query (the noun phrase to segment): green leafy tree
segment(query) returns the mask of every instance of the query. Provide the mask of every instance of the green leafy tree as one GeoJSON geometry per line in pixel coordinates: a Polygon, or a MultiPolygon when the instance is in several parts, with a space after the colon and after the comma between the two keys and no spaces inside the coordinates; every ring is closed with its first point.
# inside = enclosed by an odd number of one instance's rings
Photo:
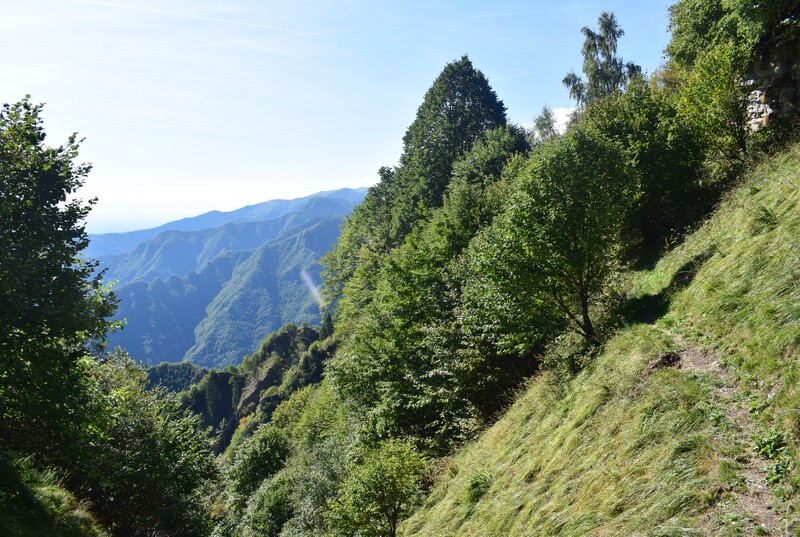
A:
{"type": "Polygon", "coordinates": [[[292,496],[292,485],[291,480],[285,471],[281,471],[271,478],[264,480],[248,502],[244,517],[242,534],[246,537],[278,537],[283,527],[294,515],[294,504],[292,496]]]}
{"type": "Polygon", "coordinates": [[[283,427],[290,439],[293,449],[293,455],[282,472],[291,486],[293,517],[283,525],[282,536],[327,534],[325,514],[328,510],[328,501],[335,496],[345,476],[348,453],[353,441],[352,433],[357,429],[355,412],[351,405],[342,401],[334,391],[332,383],[326,379],[318,386],[304,388],[280,405],[273,416],[273,424],[283,427]]]}
{"type": "Polygon", "coordinates": [[[590,128],[577,125],[564,136],[545,146],[533,156],[521,173],[519,190],[512,196],[509,209],[494,231],[497,247],[491,250],[498,255],[498,269],[520,281],[513,282],[550,306],[546,310],[566,319],[590,342],[597,343],[598,338],[592,318],[592,307],[603,293],[604,284],[617,268],[622,244],[621,231],[638,194],[635,179],[619,146],[590,128]]]}
{"type": "Polygon", "coordinates": [[[695,122],[688,121],[682,112],[679,97],[669,90],[652,84],[642,77],[636,77],[627,84],[626,91],[592,103],[584,109],[582,120],[591,125],[608,138],[618,143],[623,150],[640,184],[640,195],[630,214],[626,227],[626,239],[629,243],[628,251],[643,256],[662,249],[665,242],[680,234],[708,210],[711,198],[710,191],[702,182],[702,166],[708,149],[701,132],[695,122]]]}
{"type": "Polygon", "coordinates": [[[373,537],[396,537],[399,522],[410,513],[423,497],[426,462],[408,441],[394,439],[384,441],[375,449],[367,451],[353,467],[344,482],[337,498],[331,502],[329,522],[333,535],[373,537]]]}
{"type": "Polygon", "coordinates": [[[123,354],[107,356],[103,363],[95,365],[91,371],[105,406],[104,413],[109,423],[106,438],[93,447],[93,464],[69,469],[67,481],[91,503],[92,510],[114,535],[128,536],[173,535],[198,536],[206,535],[210,528],[207,499],[210,485],[216,477],[216,469],[209,443],[200,430],[200,419],[183,408],[177,395],[157,390],[146,390],[147,378],[144,368],[123,354]]]}
{"type": "Polygon", "coordinates": [[[682,68],[691,69],[704,54],[720,46],[738,45],[751,54],[757,55],[766,52],[775,45],[795,43],[800,33],[800,6],[796,0],[773,0],[769,2],[754,2],[746,0],[679,0],[669,7],[671,39],[666,49],[669,60],[682,68]]]}
{"type": "Polygon", "coordinates": [[[258,489],[262,482],[282,469],[289,453],[289,445],[288,440],[283,430],[277,427],[267,425],[259,428],[252,437],[245,441],[235,453],[233,463],[227,475],[233,505],[238,510],[242,510],[246,504],[248,498],[258,489]]]}
{"type": "Polygon", "coordinates": [[[326,312],[323,318],[320,330],[319,339],[324,340],[332,336],[334,332],[334,326],[331,314],[330,312],[326,312]]]}
{"type": "Polygon", "coordinates": [[[583,60],[582,70],[586,77],[585,81],[573,71],[565,76],[563,83],[570,92],[570,96],[576,100],[579,105],[584,105],[620,90],[629,79],[641,72],[641,67],[631,62],[625,62],[617,56],[617,40],[625,34],[613,13],[603,12],[598,19],[599,30],[595,31],[585,26],[581,30],[585,37],[582,50],[583,60]]]}
{"type": "MultiPolygon", "coordinates": [[[[463,155],[489,130],[506,124],[505,107],[490,86],[485,76],[465,57],[446,65],[427,93],[403,139],[404,149],[397,168],[380,168],[380,183],[370,189],[363,203],[355,209],[343,227],[341,237],[331,252],[323,258],[325,285],[323,294],[330,304],[345,293],[354,311],[361,311],[368,301],[376,281],[374,277],[379,269],[383,255],[402,244],[403,239],[417,223],[428,218],[431,211],[441,205],[450,180],[454,163],[463,155]]],[[[343,322],[347,323],[347,315],[343,315],[343,322]]]]}
{"type": "Polygon", "coordinates": [[[681,92],[682,112],[686,121],[696,125],[702,134],[704,143],[710,148],[710,164],[721,166],[723,175],[733,166],[734,171],[744,162],[750,136],[748,105],[748,95],[753,86],[744,82],[746,67],[751,57],[750,51],[738,43],[724,43],[700,54],[688,75],[681,92]]]}
{"type": "Polygon", "coordinates": [[[447,65],[426,94],[414,120],[403,138],[404,151],[400,159],[400,168],[396,183],[399,189],[400,207],[395,217],[398,221],[400,237],[408,233],[413,222],[408,220],[410,216],[416,216],[418,203],[426,210],[440,206],[451,177],[452,167],[456,160],[465,153],[489,130],[506,124],[505,106],[497,97],[483,74],[474,68],[468,57],[464,57],[447,65]]]}
{"type": "MultiPolygon", "coordinates": [[[[753,67],[759,65],[781,73],[778,77],[788,80],[797,79],[786,61],[781,59],[795,50],[800,31],[800,6],[796,0],[777,0],[769,2],[752,2],[744,0],[680,0],[670,7],[670,28],[672,36],[666,50],[668,55],[667,69],[681,81],[681,102],[684,121],[691,122],[699,128],[709,149],[708,166],[711,178],[725,178],[736,174],[744,162],[752,138],[749,126],[748,98],[753,86],[753,67]]],[[[781,102],[768,90],[767,99],[781,102]]],[[[794,110],[795,105],[790,103],[786,111],[794,110]]]]}
{"type": "Polygon", "coordinates": [[[556,125],[556,118],[552,109],[548,106],[544,105],[539,115],[534,119],[533,132],[533,138],[536,143],[541,143],[559,134],[556,125]]]}
{"type": "Polygon", "coordinates": [[[0,111],[0,293],[0,448],[39,455],[77,457],[85,453],[85,445],[96,440],[100,425],[93,421],[98,418],[92,397],[93,387],[86,374],[91,361],[86,357],[102,343],[112,323],[107,320],[115,310],[116,300],[102,285],[94,263],[81,259],[80,253],[88,244],[83,222],[95,200],[83,201],[75,197],[90,169],[89,165],[76,163],[79,142],[74,134],[64,146],[46,147],[41,115],[42,106],[33,104],[27,98],[17,103],[4,105],[0,111]]]}

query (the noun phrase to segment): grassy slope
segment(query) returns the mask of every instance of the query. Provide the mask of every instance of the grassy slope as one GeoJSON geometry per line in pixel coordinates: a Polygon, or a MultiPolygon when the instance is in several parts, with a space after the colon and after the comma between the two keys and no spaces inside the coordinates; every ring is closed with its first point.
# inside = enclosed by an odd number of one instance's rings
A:
{"type": "Polygon", "coordinates": [[[75,496],[63,487],[52,472],[37,472],[29,468],[24,460],[11,461],[6,455],[0,454],[0,535],[18,537],[107,537],[107,533],[90,512],[90,505],[78,501],[75,496]]]}
{"type": "Polygon", "coordinates": [[[587,369],[569,381],[559,381],[555,372],[534,379],[510,410],[492,427],[448,462],[424,506],[402,526],[406,535],[701,535],[798,534],[796,444],[800,438],[800,385],[798,375],[800,331],[800,145],[766,160],[736,188],[704,226],[650,270],[629,275],[631,316],[640,319],[619,331],[587,369]],[[678,350],[682,367],[648,369],[648,364],[666,350],[678,350]]]}

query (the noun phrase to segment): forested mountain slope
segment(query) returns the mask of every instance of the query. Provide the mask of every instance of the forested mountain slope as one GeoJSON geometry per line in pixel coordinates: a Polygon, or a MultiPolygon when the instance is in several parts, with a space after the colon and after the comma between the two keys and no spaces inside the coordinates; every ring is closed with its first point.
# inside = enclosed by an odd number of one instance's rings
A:
{"type": "Polygon", "coordinates": [[[313,224],[324,218],[345,216],[350,213],[357,202],[324,197],[316,197],[305,201],[299,210],[261,221],[237,223],[231,222],[197,231],[163,231],[153,238],[122,254],[97,257],[105,270],[104,279],[108,281],[117,281],[117,286],[138,281],[150,282],[158,278],[166,279],[173,275],[184,276],[193,271],[198,272],[202,270],[218,256],[230,251],[252,250],[270,241],[277,241],[297,233],[299,229],[313,224]]]}
{"type": "Polygon", "coordinates": [[[344,218],[363,197],[366,189],[341,189],[292,200],[275,200],[226,213],[216,212],[167,224],[158,228],[123,234],[90,236],[97,244],[95,251],[111,250],[154,233],[158,234],[123,253],[99,256],[104,281],[113,281],[120,303],[116,318],[127,321],[123,329],[110,336],[110,343],[125,348],[135,358],[151,365],[164,361],[190,360],[202,365],[219,367],[238,362],[268,334],[286,323],[319,322],[319,308],[310,287],[320,284],[318,260],[335,242],[344,218]]]}
{"type": "Polygon", "coordinates": [[[800,365],[800,210],[800,145],[781,155],[768,157],[721,205],[711,219],[652,269],[630,273],[627,283],[628,325],[619,331],[581,374],[567,381],[556,374],[541,375],[526,386],[517,402],[497,423],[451,459],[423,507],[403,526],[404,535],[634,535],[646,528],[649,535],[796,535],[798,472],[794,451],[800,417],[796,380],[800,365]]]}
{"type": "Polygon", "coordinates": [[[230,211],[212,211],[193,217],[186,218],[164,224],[153,228],[128,232],[89,234],[90,243],[86,250],[87,258],[98,258],[111,255],[122,254],[166,231],[197,231],[233,223],[258,222],[277,219],[290,213],[305,213],[310,202],[323,199],[342,203],[352,207],[360,202],[366,192],[365,188],[350,189],[346,188],[330,191],[324,191],[300,198],[288,200],[271,200],[230,211]]]}
{"type": "MultiPolygon", "coordinates": [[[[597,29],[583,28],[582,74],[565,70],[564,84],[579,106],[563,133],[546,106],[530,130],[509,123],[502,101],[466,55],[447,64],[428,90],[405,136],[397,166],[380,168],[380,180],[339,229],[336,217],[311,221],[252,250],[219,249],[207,258],[192,240],[174,242],[191,252],[190,273],[129,284],[138,324],[149,332],[130,345],[191,353],[204,364],[229,364],[221,369],[161,364],[148,380],[183,392],[150,389],[142,366],[104,345],[117,301],[82,254],[88,242],[81,222],[91,206],[71,197],[90,167],[74,164],[78,141],[46,149],[38,106],[23,101],[0,109],[0,183],[12,194],[0,200],[11,233],[0,233],[6,255],[0,258],[4,306],[0,308],[0,533],[127,536],[178,535],[234,537],[453,535],[800,535],[800,361],[800,129],[791,114],[762,116],[752,98],[780,106],[790,95],[749,77],[753,65],[764,64],[764,50],[800,50],[799,0],[749,1],[680,0],[670,8],[671,39],[663,66],[650,75],[616,53],[622,30],[613,12],[600,13],[597,29]],[[288,324],[258,343],[241,319],[277,324],[288,303],[309,304],[315,287],[315,257],[335,243],[323,259],[322,326],[288,324]],[[196,333],[163,334],[186,315],[197,321],[196,333]]],[[[156,248],[139,252],[157,271],[173,263],[156,248]]],[[[780,87],[800,87],[800,73],[787,63],[774,71],[788,77],[780,87]]],[[[225,231],[219,244],[236,243],[225,231]]]]}
{"type": "MultiPolygon", "coordinates": [[[[110,344],[123,346],[133,357],[149,364],[187,359],[200,365],[219,367],[240,362],[267,334],[290,322],[319,323],[319,307],[309,287],[320,283],[318,260],[332,245],[338,236],[343,216],[310,220],[255,248],[223,251],[199,269],[184,275],[130,283],[114,289],[120,300],[117,318],[128,320],[125,328],[109,337],[110,344]]],[[[259,227],[259,224],[243,224],[249,227],[259,227]]]]}

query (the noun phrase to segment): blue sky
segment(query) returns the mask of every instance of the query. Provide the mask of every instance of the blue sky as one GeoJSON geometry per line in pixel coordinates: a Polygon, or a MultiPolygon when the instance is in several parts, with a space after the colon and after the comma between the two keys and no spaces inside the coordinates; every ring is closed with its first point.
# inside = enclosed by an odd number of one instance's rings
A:
{"type": "Polygon", "coordinates": [[[104,232],[143,228],[214,209],[227,210],[270,199],[296,197],[323,190],[374,184],[379,166],[396,164],[402,148],[401,138],[431,84],[445,64],[467,53],[507,106],[511,122],[529,123],[545,103],[554,109],[573,106],[560,81],[569,69],[580,70],[581,26],[594,26],[601,11],[614,11],[626,34],[620,41],[620,54],[650,72],[660,65],[667,36],[667,0],[462,1],[294,0],[275,1],[167,0],[0,0],[0,47],[6,52],[0,59],[0,100],[10,103],[29,93],[34,101],[46,103],[44,116],[49,145],[59,145],[75,130],[84,138],[80,159],[95,165],[81,195],[101,199],[89,218],[89,232],[104,232]]]}

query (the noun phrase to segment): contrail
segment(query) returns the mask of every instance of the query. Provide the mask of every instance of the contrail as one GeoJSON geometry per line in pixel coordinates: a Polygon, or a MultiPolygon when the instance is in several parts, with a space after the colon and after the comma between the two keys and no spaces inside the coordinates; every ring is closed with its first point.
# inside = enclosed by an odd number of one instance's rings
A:
{"type": "Polygon", "coordinates": [[[306,285],[315,301],[319,304],[320,306],[322,302],[320,293],[317,287],[314,283],[311,277],[308,273],[304,267],[300,274],[303,281],[306,285]]]}

